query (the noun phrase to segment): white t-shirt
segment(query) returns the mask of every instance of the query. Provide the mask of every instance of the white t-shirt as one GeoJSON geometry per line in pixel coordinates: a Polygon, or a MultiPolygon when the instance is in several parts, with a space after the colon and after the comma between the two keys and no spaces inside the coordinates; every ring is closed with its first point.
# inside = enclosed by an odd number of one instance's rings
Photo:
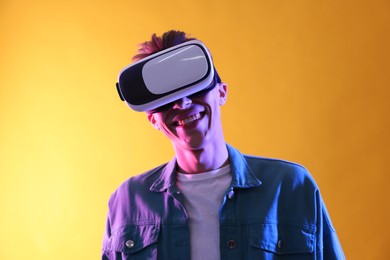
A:
{"type": "Polygon", "coordinates": [[[177,185],[184,198],[184,205],[189,216],[189,222],[191,245],[191,260],[220,260],[220,252],[219,215],[219,211],[224,197],[231,183],[230,164],[219,169],[207,172],[195,174],[189,174],[177,173],[177,185]]]}

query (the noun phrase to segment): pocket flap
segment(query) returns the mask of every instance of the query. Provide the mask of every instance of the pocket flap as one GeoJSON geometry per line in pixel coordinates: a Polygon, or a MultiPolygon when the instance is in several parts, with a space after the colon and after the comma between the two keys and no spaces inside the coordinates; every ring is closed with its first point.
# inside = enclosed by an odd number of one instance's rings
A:
{"type": "Polygon", "coordinates": [[[272,224],[263,224],[259,225],[252,229],[251,236],[251,242],[252,246],[258,248],[278,254],[310,253],[314,252],[315,240],[315,228],[311,228],[295,226],[272,224]]]}
{"type": "Polygon", "coordinates": [[[157,243],[160,227],[158,224],[149,224],[145,225],[132,225],[117,229],[111,237],[111,249],[115,251],[124,253],[125,254],[132,254],[137,252],[152,244],[157,243]]]}

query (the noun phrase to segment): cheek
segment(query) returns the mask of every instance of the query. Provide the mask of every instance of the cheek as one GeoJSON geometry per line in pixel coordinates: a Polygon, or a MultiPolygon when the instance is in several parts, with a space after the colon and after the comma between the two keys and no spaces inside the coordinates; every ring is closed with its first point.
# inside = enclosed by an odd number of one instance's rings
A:
{"type": "Polygon", "coordinates": [[[160,129],[161,127],[164,123],[164,122],[163,118],[161,114],[155,114],[154,117],[154,124],[158,126],[160,129]]]}
{"type": "Polygon", "coordinates": [[[160,130],[163,134],[167,136],[172,136],[170,135],[174,134],[172,129],[169,128],[169,126],[161,122],[159,122],[158,125],[160,130]]]}

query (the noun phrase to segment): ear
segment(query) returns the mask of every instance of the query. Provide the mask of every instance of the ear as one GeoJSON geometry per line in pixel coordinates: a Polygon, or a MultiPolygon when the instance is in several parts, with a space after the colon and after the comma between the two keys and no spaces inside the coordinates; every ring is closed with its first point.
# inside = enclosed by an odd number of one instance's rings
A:
{"type": "Polygon", "coordinates": [[[223,82],[218,84],[219,101],[220,106],[221,105],[224,105],[226,103],[227,99],[227,95],[228,87],[226,83],[223,82]]]}
{"type": "Polygon", "coordinates": [[[160,129],[157,123],[157,119],[156,121],[155,116],[154,114],[147,114],[148,121],[152,124],[154,128],[158,130],[160,129]]]}

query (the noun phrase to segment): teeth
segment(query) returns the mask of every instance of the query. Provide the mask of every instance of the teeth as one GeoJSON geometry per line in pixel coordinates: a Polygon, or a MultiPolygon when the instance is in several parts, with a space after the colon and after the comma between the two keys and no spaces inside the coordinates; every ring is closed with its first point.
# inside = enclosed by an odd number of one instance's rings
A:
{"type": "Polygon", "coordinates": [[[198,113],[196,114],[195,114],[182,120],[179,120],[177,123],[178,126],[182,126],[190,123],[196,120],[200,119],[200,114],[198,113]]]}

